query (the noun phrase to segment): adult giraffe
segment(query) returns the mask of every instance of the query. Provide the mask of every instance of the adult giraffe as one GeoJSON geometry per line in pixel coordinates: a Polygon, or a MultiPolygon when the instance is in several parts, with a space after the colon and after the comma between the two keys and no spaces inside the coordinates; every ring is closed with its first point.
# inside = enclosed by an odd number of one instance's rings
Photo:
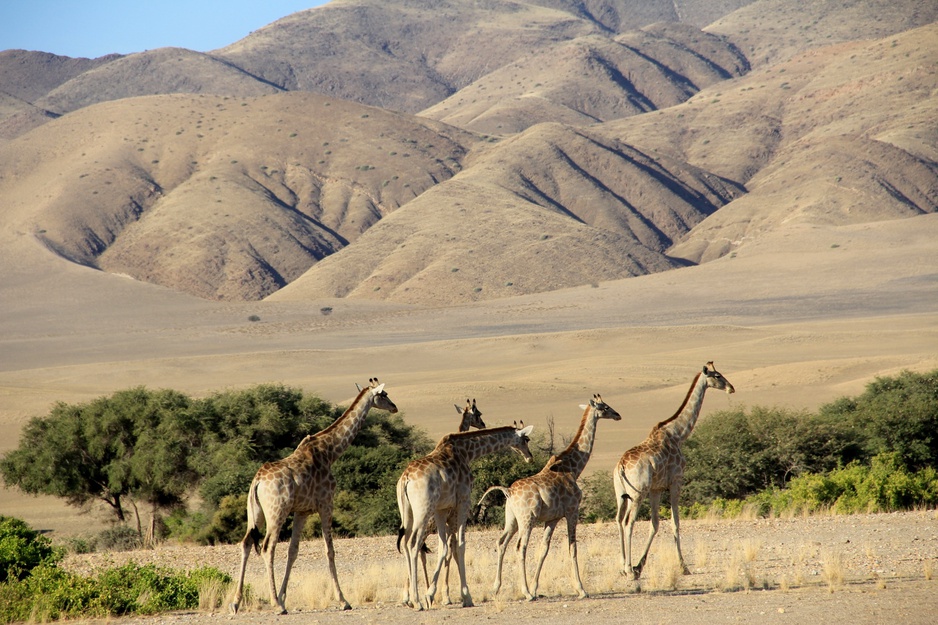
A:
{"type": "Polygon", "coordinates": [[[498,541],[498,561],[493,592],[497,594],[501,585],[502,565],[507,546],[513,535],[520,530],[518,548],[521,585],[522,591],[528,601],[536,600],[539,576],[550,547],[553,532],[558,522],[565,518],[567,522],[568,546],[572,561],[572,578],[580,599],[587,596],[580,579],[577,556],[576,527],[582,493],[576,481],[584,469],[592,453],[598,419],[620,420],[621,416],[596,394],[587,405],[581,406],[584,410],[577,433],[567,449],[550,459],[542,470],[533,476],[517,480],[508,488],[493,486],[484,493],[479,502],[480,514],[484,511],[483,505],[487,495],[494,490],[501,490],[506,496],[504,530],[498,541]],[[535,523],[545,523],[543,545],[534,576],[533,587],[529,592],[526,571],[526,552],[532,529],[535,523]]]}
{"type": "Polygon", "coordinates": [[[619,530],[621,550],[620,562],[623,570],[637,580],[642,572],[652,542],[658,530],[660,497],[665,489],[670,491],[671,520],[675,544],[683,573],[690,574],[681,551],[679,532],[678,503],[686,463],[681,448],[682,444],[690,435],[698,418],[706,390],[712,388],[730,393],[736,392],[734,386],[716,370],[711,360],[697,373],[683,402],[677,412],[670,418],[657,424],[643,442],[625,452],[618,462],[613,475],[617,504],[617,523],[619,530]],[[638,510],[646,495],[649,501],[651,520],[650,536],[637,566],[632,566],[631,541],[638,510]]]}
{"type": "MultiPolygon", "coordinates": [[[[455,404],[456,411],[462,416],[456,432],[466,432],[473,428],[480,429],[486,428],[481,412],[478,408],[474,397],[471,401],[467,398],[465,407],[461,408],[455,404]]],[[[450,606],[449,581],[450,566],[453,554],[458,546],[455,533],[451,533],[450,547],[444,564],[442,597],[441,604],[450,606]]],[[[425,580],[428,588],[430,584],[426,560],[429,549],[424,542],[420,549],[420,558],[425,580]]],[[[427,530],[427,535],[434,533],[436,529],[431,517],[427,530]]]]}
{"type": "Polygon", "coordinates": [[[471,505],[472,478],[470,464],[474,459],[509,447],[518,452],[529,462],[533,459],[528,446],[533,426],[521,427],[507,426],[445,435],[430,454],[409,463],[397,483],[397,497],[401,521],[398,539],[398,549],[403,541],[408,570],[408,585],[405,591],[404,603],[422,611],[424,607],[417,590],[417,564],[420,548],[424,544],[429,518],[433,517],[438,531],[440,552],[435,570],[426,592],[427,608],[432,607],[441,568],[450,551],[449,540],[451,532],[456,534],[455,556],[460,578],[463,607],[473,606],[467,583],[465,567],[465,531],[471,505]]]}
{"type": "Polygon", "coordinates": [[[291,455],[281,460],[264,464],[257,472],[248,491],[247,516],[248,529],[241,543],[242,555],[236,593],[229,609],[236,614],[241,602],[246,565],[252,547],[264,556],[268,580],[271,603],[279,607],[280,614],[286,614],[285,597],[291,569],[297,557],[301,533],[309,515],[318,512],[336,598],[343,609],[350,609],[338,582],[331,531],[333,500],[336,482],[331,470],[332,464],[350,445],[364,424],[366,415],[372,407],[396,414],[397,408],[376,378],[371,378],[368,387],[361,389],[349,408],[332,424],[318,433],[306,436],[291,455]],[[286,567],[279,594],[276,589],[274,569],[274,554],[281,527],[292,512],[294,517],[286,567]],[[266,529],[262,543],[258,526],[266,518],[266,529]]]}

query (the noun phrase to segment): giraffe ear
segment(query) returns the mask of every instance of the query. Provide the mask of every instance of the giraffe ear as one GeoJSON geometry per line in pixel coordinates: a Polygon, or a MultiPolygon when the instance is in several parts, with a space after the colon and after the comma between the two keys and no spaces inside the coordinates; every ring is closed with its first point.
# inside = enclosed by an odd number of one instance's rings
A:
{"type": "Polygon", "coordinates": [[[529,425],[518,431],[518,435],[523,437],[524,436],[525,436],[529,437],[532,431],[533,431],[534,425],[529,425]]]}
{"type": "Polygon", "coordinates": [[[377,395],[383,392],[384,386],[386,386],[382,383],[372,389],[372,391],[373,395],[377,395]]]}
{"type": "Polygon", "coordinates": [[[463,411],[463,409],[458,406],[459,405],[454,404],[455,407],[457,412],[461,414],[463,411]]]}
{"type": "Polygon", "coordinates": [[[361,392],[362,390],[362,388],[356,381],[355,385],[358,391],[361,392]]]}
{"type": "Polygon", "coordinates": [[[581,404],[579,405],[580,409],[584,410],[588,408],[588,405],[584,404],[581,404]]]}

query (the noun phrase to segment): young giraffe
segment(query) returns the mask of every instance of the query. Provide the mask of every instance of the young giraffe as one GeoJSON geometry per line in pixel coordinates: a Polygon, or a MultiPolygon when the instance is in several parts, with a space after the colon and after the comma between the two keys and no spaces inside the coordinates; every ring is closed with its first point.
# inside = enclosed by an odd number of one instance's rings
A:
{"type": "Polygon", "coordinates": [[[681,406],[672,417],[657,424],[643,442],[625,452],[617,464],[613,476],[617,505],[617,523],[619,530],[621,550],[620,562],[624,572],[631,574],[633,579],[638,579],[645,564],[648,553],[659,526],[659,503],[664,490],[670,490],[671,520],[675,544],[683,573],[690,574],[681,551],[679,532],[678,503],[685,465],[681,446],[690,435],[698,418],[706,390],[712,388],[730,393],[736,392],[733,385],[718,372],[710,361],[697,373],[681,406]],[[651,528],[647,544],[637,566],[632,567],[631,540],[638,509],[646,495],[650,504],[651,528]]]}
{"type": "Polygon", "coordinates": [[[271,603],[279,607],[280,614],[286,614],[285,599],[290,572],[298,553],[300,536],[308,516],[315,512],[319,513],[329,566],[337,601],[346,610],[351,608],[341,591],[337,576],[331,530],[334,494],[336,482],[331,470],[332,464],[349,446],[364,424],[366,415],[372,407],[394,413],[398,410],[377,379],[372,378],[368,387],[362,389],[347,410],[332,424],[318,433],[306,436],[291,455],[281,460],[264,464],[257,472],[249,488],[247,510],[248,529],[241,543],[242,555],[236,593],[229,609],[236,614],[241,602],[246,565],[252,546],[259,553],[263,552],[269,585],[271,603]],[[275,589],[274,554],[281,527],[292,512],[294,519],[285,572],[279,593],[275,589]],[[266,519],[265,538],[260,542],[259,524],[266,519]]]}
{"type": "Polygon", "coordinates": [[[417,564],[420,548],[425,542],[428,521],[432,515],[437,527],[440,550],[436,567],[426,593],[427,607],[432,607],[441,567],[449,552],[449,539],[452,532],[456,537],[455,556],[460,578],[463,607],[473,606],[466,579],[465,560],[465,531],[469,513],[472,482],[470,463],[481,456],[507,448],[516,449],[529,463],[532,458],[528,444],[533,425],[519,428],[512,426],[500,427],[471,432],[449,434],[443,437],[431,453],[407,465],[397,484],[397,499],[402,522],[398,538],[398,548],[403,538],[404,552],[408,568],[408,586],[405,590],[404,603],[422,611],[424,607],[417,590],[417,564]]]}
{"type": "Polygon", "coordinates": [[[494,486],[488,489],[479,501],[480,511],[488,494],[496,489],[505,493],[505,528],[498,542],[498,561],[493,592],[497,594],[500,588],[504,555],[511,537],[520,530],[518,549],[522,593],[530,602],[536,599],[540,572],[549,550],[553,532],[560,519],[565,518],[567,522],[568,544],[572,562],[572,578],[580,599],[587,596],[580,578],[577,558],[576,529],[578,512],[582,494],[576,481],[584,469],[592,452],[598,419],[620,420],[621,416],[596,394],[588,405],[583,405],[584,412],[576,435],[566,450],[550,459],[542,470],[533,476],[515,481],[509,488],[494,486]],[[526,571],[526,551],[534,523],[545,523],[545,530],[542,549],[534,576],[532,588],[529,592],[526,571]]]}
{"type": "MultiPolygon", "coordinates": [[[[471,428],[482,429],[486,428],[481,412],[477,407],[475,399],[467,400],[466,405],[463,409],[454,404],[457,412],[461,414],[461,420],[456,432],[468,432],[471,428]]],[[[451,534],[450,548],[444,564],[442,598],[440,602],[444,605],[451,605],[449,591],[449,581],[450,566],[453,554],[457,546],[455,534],[451,534]]],[[[429,578],[426,561],[429,548],[424,544],[420,550],[420,558],[426,583],[429,588],[429,578]]],[[[436,528],[431,518],[427,528],[427,535],[433,534],[436,528]]]]}

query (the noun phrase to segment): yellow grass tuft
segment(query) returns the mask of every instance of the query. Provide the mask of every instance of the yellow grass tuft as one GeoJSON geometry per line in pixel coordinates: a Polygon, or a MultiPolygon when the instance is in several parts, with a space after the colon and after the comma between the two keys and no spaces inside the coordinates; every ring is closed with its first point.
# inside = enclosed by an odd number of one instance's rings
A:
{"type": "Polygon", "coordinates": [[[229,593],[229,587],[233,587],[234,583],[226,583],[216,579],[212,579],[202,583],[198,589],[199,603],[199,610],[211,612],[227,606],[226,605],[226,598],[229,593]]]}
{"type": "MultiPolygon", "coordinates": [[[[752,564],[757,558],[761,545],[761,541],[750,539],[745,539],[733,546],[732,552],[726,563],[725,572],[722,588],[725,591],[747,590],[759,586],[756,572],[752,564]]],[[[764,580],[762,584],[763,589],[769,586],[768,581],[764,580]]]]}
{"type": "Polygon", "coordinates": [[[828,585],[829,592],[832,592],[843,585],[845,577],[845,570],[842,551],[836,550],[824,550],[821,555],[822,569],[822,577],[828,585]]]}
{"type": "Polygon", "coordinates": [[[646,590],[657,591],[671,591],[676,590],[683,575],[681,564],[673,545],[668,544],[668,548],[662,548],[649,555],[649,559],[644,572],[646,590]]]}

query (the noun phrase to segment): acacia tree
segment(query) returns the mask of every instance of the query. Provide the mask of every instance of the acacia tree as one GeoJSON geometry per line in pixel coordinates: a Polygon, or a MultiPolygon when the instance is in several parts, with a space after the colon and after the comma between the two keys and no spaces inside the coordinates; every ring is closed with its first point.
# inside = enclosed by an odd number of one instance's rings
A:
{"type": "Polygon", "coordinates": [[[187,465],[195,438],[185,436],[186,428],[177,426],[193,403],[184,395],[170,390],[153,391],[138,387],[76,405],[57,403],[48,416],[32,418],[24,428],[18,448],[6,454],[0,462],[0,474],[8,486],[16,486],[27,493],[51,495],[65,499],[68,504],[83,507],[94,501],[102,501],[110,507],[118,521],[127,521],[127,505],[135,507],[138,500],[150,504],[154,510],[178,505],[197,475],[187,465]]]}

